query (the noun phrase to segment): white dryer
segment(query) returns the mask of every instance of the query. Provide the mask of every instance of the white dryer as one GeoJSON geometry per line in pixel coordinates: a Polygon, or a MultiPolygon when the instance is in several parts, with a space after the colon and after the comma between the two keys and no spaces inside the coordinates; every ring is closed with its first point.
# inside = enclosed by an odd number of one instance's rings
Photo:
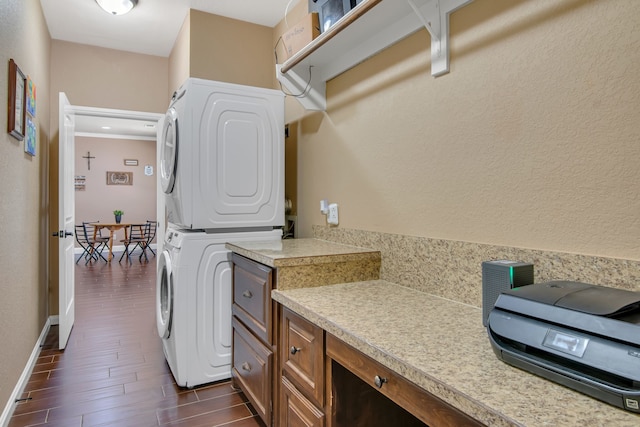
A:
{"type": "Polygon", "coordinates": [[[229,250],[225,249],[225,243],[232,241],[280,241],[282,234],[281,230],[235,233],[210,233],[176,229],[170,225],[165,234],[164,248],[159,257],[156,296],[156,316],[158,332],[163,341],[164,354],[177,384],[182,387],[191,387],[224,379],[231,378],[231,353],[232,329],[231,325],[232,287],[232,269],[229,250]]]}
{"type": "Polygon", "coordinates": [[[167,221],[183,228],[196,229],[235,229],[260,228],[267,229],[284,226],[284,95],[276,90],[189,78],[173,96],[163,125],[160,158],[160,179],[167,205],[167,221]]]}

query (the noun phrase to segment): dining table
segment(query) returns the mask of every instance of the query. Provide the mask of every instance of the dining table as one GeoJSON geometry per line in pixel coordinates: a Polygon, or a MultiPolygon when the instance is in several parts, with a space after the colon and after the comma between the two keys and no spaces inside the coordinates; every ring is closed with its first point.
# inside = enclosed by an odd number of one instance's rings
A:
{"type": "Polygon", "coordinates": [[[94,242],[97,237],[99,229],[108,229],[110,234],[109,235],[109,252],[107,260],[110,262],[112,260],[113,256],[112,252],[114,235],[117,230],[124,228],[124,240],[128,240],[128,231],[132,223],[126,223],[122,222],[118,223],[94,222],[96,223],[91,223],[94,227],[94,242]]]}

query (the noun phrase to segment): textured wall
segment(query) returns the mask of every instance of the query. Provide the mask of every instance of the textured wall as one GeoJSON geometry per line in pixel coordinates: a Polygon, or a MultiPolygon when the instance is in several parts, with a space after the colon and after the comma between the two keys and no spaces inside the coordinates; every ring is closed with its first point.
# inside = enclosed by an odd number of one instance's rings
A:
{"type": "Polygon", "coordinates": [[[47,317],[47,246],[49,239],[47,224],[48,206],[46,181],[47,176],[49,133],[49,58],[50,40],[38,0],[0,0],[0,97],[3,107],[0,113],[0,195],[0,268],[2,275],[0,282],[0,339],[3,344],[0,348],[0,411],[4,407],[36,343],[47,317]],[[24,73],[32,78],[36,85],[37,106],[35,121],[38,130],[36,156],[32,157],[24,152],[24,142],[16,140],[7,133],[8,63],[10,58],[14,59],[24,73]]]}
{"type": "Polygon", "coordinates": [[[327,83],[328,111],[306,116],[301,122],[298,138],[298,212],[301,235],[311,236],[311,226],[326,223],[318,208],[320,198],[340,203],[340,226],[387,233],[640,260],[640,143],[640,77],[640,13],[634,0],[577,1],[573,0],[476,0],[451,15],[451,72],[437,79],[430,76],[429,34],[422,30],[327,83]]]}
{"type": "Polygon", "coordinates": [[[206,79],[260,87],[273,88],[273,83],[275,62],[273,58],[273,48],[271,44],[272,34],[271,28],[246,22],[206,13],[191,9],[190,16],[190,65],[189,76],[206,79]]]}
{"type": "MultiPolygon", "coordinates": [[[[89,221],[114,222],[114,216],[112,212],[116,209],[124,211],[123,222],[132,223],[132,222],[143,223],[147,220],[156,220],[156,181],[158,172],[156,166],[156,141],[80,137],[76,137],[76,143],[75,166],[76,174],[85,176],[85,191],[75,191],[75,206],[76,222],[89,221]],[[106,171],[124,171],[133,173],[133,185],[106,185],[106,171]],[[125,159],[138,159],[138,166],[124,166],[125,159]],[[91,161],[91,170],[88,169],[87,159],[83,158],[89,150],[94,157],[91,161]],[[144,174],[145,165],[152,165],[154,174],[149,177],[144,174]]],[[[124,235],[121,230],[118,234],[118,239],[123,239],[124,235]]],[[[116,244],[121,245],[118,240],[116,244]]]]}

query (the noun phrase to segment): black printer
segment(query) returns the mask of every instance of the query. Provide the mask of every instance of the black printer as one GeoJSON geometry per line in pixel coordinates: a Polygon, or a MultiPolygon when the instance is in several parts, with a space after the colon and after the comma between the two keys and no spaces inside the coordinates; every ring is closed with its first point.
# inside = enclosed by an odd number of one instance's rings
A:
{"type": "Polygon", "coordinates": [[[492,347],[497,357],[507,363],[581,392],[613,405],[640,414],[640,292],[636,292],[568,281],[552,281],[507,290],[500,295],[489,315],[487,328],[492,347]]]}

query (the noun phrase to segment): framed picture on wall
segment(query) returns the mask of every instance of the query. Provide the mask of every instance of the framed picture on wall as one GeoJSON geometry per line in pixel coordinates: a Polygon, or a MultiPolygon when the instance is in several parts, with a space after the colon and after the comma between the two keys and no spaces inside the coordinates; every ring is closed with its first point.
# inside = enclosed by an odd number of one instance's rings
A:
{"type": "Polygon", "coordinates": [[[31,78],[27,76],[26,89],[26,112],[32,117],[36,118],[36,88],[35,84],[31,78]]]}
{"type": "Polygon", "coordinates": [[[9,59],[9,64],[8,119],[8,133],[20,141],[24,139],[25,129],[25,93],[26,81],[25,76],[13,59],[9,59]]]}
{"type": "Polygon", "coordinates": [[[37,132],[37,128],[35,123],[30,116],[26,116],[26,133],[24,141],[25,145],[24,146],[25,152],[32,156],[36,156],[37,132]]]}

